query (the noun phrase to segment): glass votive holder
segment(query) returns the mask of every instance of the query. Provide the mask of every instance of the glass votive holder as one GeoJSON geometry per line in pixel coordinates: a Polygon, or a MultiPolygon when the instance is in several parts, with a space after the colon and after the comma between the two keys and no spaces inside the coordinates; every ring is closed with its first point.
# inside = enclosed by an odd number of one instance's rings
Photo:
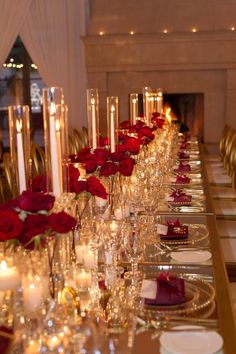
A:
{"type": "Polygon", "coordinates": [[[23,294],[23,301],[24,309],[25,313],[31,317],[37,317],[40,310],[42,306],[43,301],[45,297],[44,294],[44,283],[43,278],[38,275],[37,275],[28,274],[23,276],[22,282],[23,294]]]}
{"type": "Polygon", "coordinates": [[[18,269],[14,262],[13,257],[6,257],[2,256],[0,260],[0,291],[15,290],[21,283],[21,277],[18,269]]]}

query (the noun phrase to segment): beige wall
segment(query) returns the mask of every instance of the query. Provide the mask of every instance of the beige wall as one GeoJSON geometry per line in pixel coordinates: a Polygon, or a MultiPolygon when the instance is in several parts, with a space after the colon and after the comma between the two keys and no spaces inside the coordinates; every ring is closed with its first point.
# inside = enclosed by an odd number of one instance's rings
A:
{"type": "Polygon", "coordinates": [[[120,99],[120,116],[122,120],[128,118],[128,93],[133,92],[142,92],[142,86],[161,87],[168,93],[204,93],[204,141],[209,142],[218,142],[225,121],[236,127],[236,32],[227,30],[233,23],[233,17],[232,12],[236,13],[236,1],[202,0],[198,1],[188,0],[157,1],[151,0],[142,1],[128,0],[97,0],[94,4],[88,36],[84,38],[86,49],[86,62],[88,73],[88,87],[98,87],[100,92],[101,110],[101,116],[105,124],[106,110],[105,101],[107,95],[117,95],[120,99]],[[162,15],[161,20],[164,24],[164,18],[172,24],[172,28],[177,28],[174,32],[166,34],[158,33],[160,12],[162,15]],[[133,22],[142,32],[134,35],[124,34],[133,22]],[[195,26],[204,28],[205,32],[190,33],[187,29],[195,20],[195,26]],[[166,9],[172,3],[170,18],[165,15],[166,9]],[[97,35],[99,30],[105,30],[106,34],[102,36],[97,35]],[[157,4],[161,6],[158,13],[157,4]],[[132,11],[136,12],[133,19],[132,11]],[[139,4],[134,10],[134,4],[139,4]],[[155,23],[156,33],[154,33],[154,24],[155,23]],[[102,21],[105,27],[100,26],[102,21]],[[216,16],[214,21],[213,14],[216,16]]]}

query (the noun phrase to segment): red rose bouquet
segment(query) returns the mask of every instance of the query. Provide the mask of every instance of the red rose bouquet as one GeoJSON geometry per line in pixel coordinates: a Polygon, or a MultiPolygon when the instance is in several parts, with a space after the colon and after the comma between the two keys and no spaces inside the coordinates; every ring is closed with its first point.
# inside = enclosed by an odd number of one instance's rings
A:
{"type": "Polygon", "coordinates": [[[84,167],[87,174],[97,172],[99,176],[109,177],[115,175],[116,175],[119,171],[121,175],[128,176],[132,174],[135,163],[134,159],[129,156],[132,149],[136,154],[139,150],[139,145],[128,137],[126,140],[126,144],[122,150],[122,144],[117,146],[117,152],[112,153],[108,150],[99,148],[95,149],[92,153],[90,148],[85,148],[81,150],[75,155],[70,156],[72,163],[81,163],[84,167]]]}
{"type": "Polygon", "coordinates": [[[36,247],[40,248],[46,244],[46,240],[48,236],[55,236],[58,234],[64,234],[74,229],[77,223],[75,218],[62,211],[59,213],[54,213],[52,209],[54,205],[55,197],[49,194],[38,192],[24,191],[19,197],[1,206],[0,211],[0,242],[7,242],[11,244],[20,244],[27,248],[32,249],[36,247]]]}

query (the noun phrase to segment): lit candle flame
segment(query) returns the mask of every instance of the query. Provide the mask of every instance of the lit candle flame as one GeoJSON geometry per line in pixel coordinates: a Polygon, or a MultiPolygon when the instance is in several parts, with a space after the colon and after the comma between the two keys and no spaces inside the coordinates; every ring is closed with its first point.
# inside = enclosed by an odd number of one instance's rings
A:
{"type": "Polygon", "coordinates": [[[55,122],[55,128],[56,132],[59,132],[60,130],[60,123],[59,119],[56,119],[55,122]]]}
{"type": "Polygon", "coordinates": [[[51,102],[50,107],[50,115],[55,115],[56,111],[56,106],[54,102],[51,102]]]}
{"type": "Polygon", "coordinates": [[[170,112],[171,112],[171,108],[169,106],[166,110],[166,113],[165,113],[168,123],[171,123],[172,120],[170,112]]]}
{"type": "Polygon", "coordinates": [[[21,133],[22,129],[22,120],[21,119],[17,119],[16,122],[16,127],[17,133],[21,133]]]}
{"type": "Polygon", "coordinates": [[[2,260],[0,267],[0,270],[4,270],[7,269],[7,264],[5,260],[2,260]]]}
{"type": "Polygon", "coordinates": [[[111,106],[111,110],[110,108],[112,114],[113,113],[115,112],[115,108],[112,104],[111,106]]]}

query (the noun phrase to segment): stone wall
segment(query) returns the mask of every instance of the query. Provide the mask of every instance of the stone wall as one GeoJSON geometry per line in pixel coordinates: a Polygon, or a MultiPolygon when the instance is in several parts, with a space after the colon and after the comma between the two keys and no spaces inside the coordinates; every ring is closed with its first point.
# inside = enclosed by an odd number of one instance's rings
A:
{"type": "Polygon", "coordinates": [[[128,94],[132,92],[142,92],[142,86],[161,87],[168,93],[204,93],[204,142],[217,142],[220,137],[223,127],[226,122],[236,127],[236,32],[225,29],[233,23],[232,11],[236,10],[236,2],[230,1],[209,0],[199,1],[174,0],[165,2],[175,4],[176,16],[171,15],[172,23],[167,15],[165,15],[166,7],[163,1],[110,0],[110,6],[107,0],[95,0],[88,35],[84,39],[86,50],[86,62],[88,74],[88,87],[98,87],[100,92],[101,110],[100,114],[103,120],[103,128],[105,127],[106,113],[106,96],[111,95],[120,96],[120,116],[122,120],[128,118],[128,94]],[[131,23],[138,28],[138,22],[141,18],[142,8],[141,3],[153,3],[162,5],[163,16],[166,16],[166,22],[172,24],[172,32],[165,34],[160,32],[165,22],[162,18],[162,24],[154,34],[153,21],[154,11],[143,9],[143,16],[144,20],[139,27],[142,31],[131,35],[123,30],[132,29],[131,23]],[[197,27],[197,19],[204,30],[194,33],[187,31],[191,23],[197,27]],[[137,13],[134,21],[130,6],[135,3],[140,6],[134,9],[137,13]],[[183,5],[187,6],[182,22],[181,28],[181,9],[183,5]],[[193,19],[194,11],[186,4],[195,6],[195,23],[193,19]],[[123,4],[123,11],[115,13],[118,9],[123,4]],[[104,30],[105,34],[101,36],[97,31],[104,30]],[[105,6],[103,13],[98,5],[105,6]],[[213,23],[212,12],[216,15],[213,23]],[[219,16],[221,11],[226,17],[219,16]],[[100,24],[102,18],[104,22],[103,26],[100,24]],[[128,24],[125,28],[125,17],[128,24]],[[203,3],[205,7],[201,14],[203,3]],[[125,16],[124,9],[128,10],[125,16]],[[148,13],[150,18],[148,23],[148,13]]]}

